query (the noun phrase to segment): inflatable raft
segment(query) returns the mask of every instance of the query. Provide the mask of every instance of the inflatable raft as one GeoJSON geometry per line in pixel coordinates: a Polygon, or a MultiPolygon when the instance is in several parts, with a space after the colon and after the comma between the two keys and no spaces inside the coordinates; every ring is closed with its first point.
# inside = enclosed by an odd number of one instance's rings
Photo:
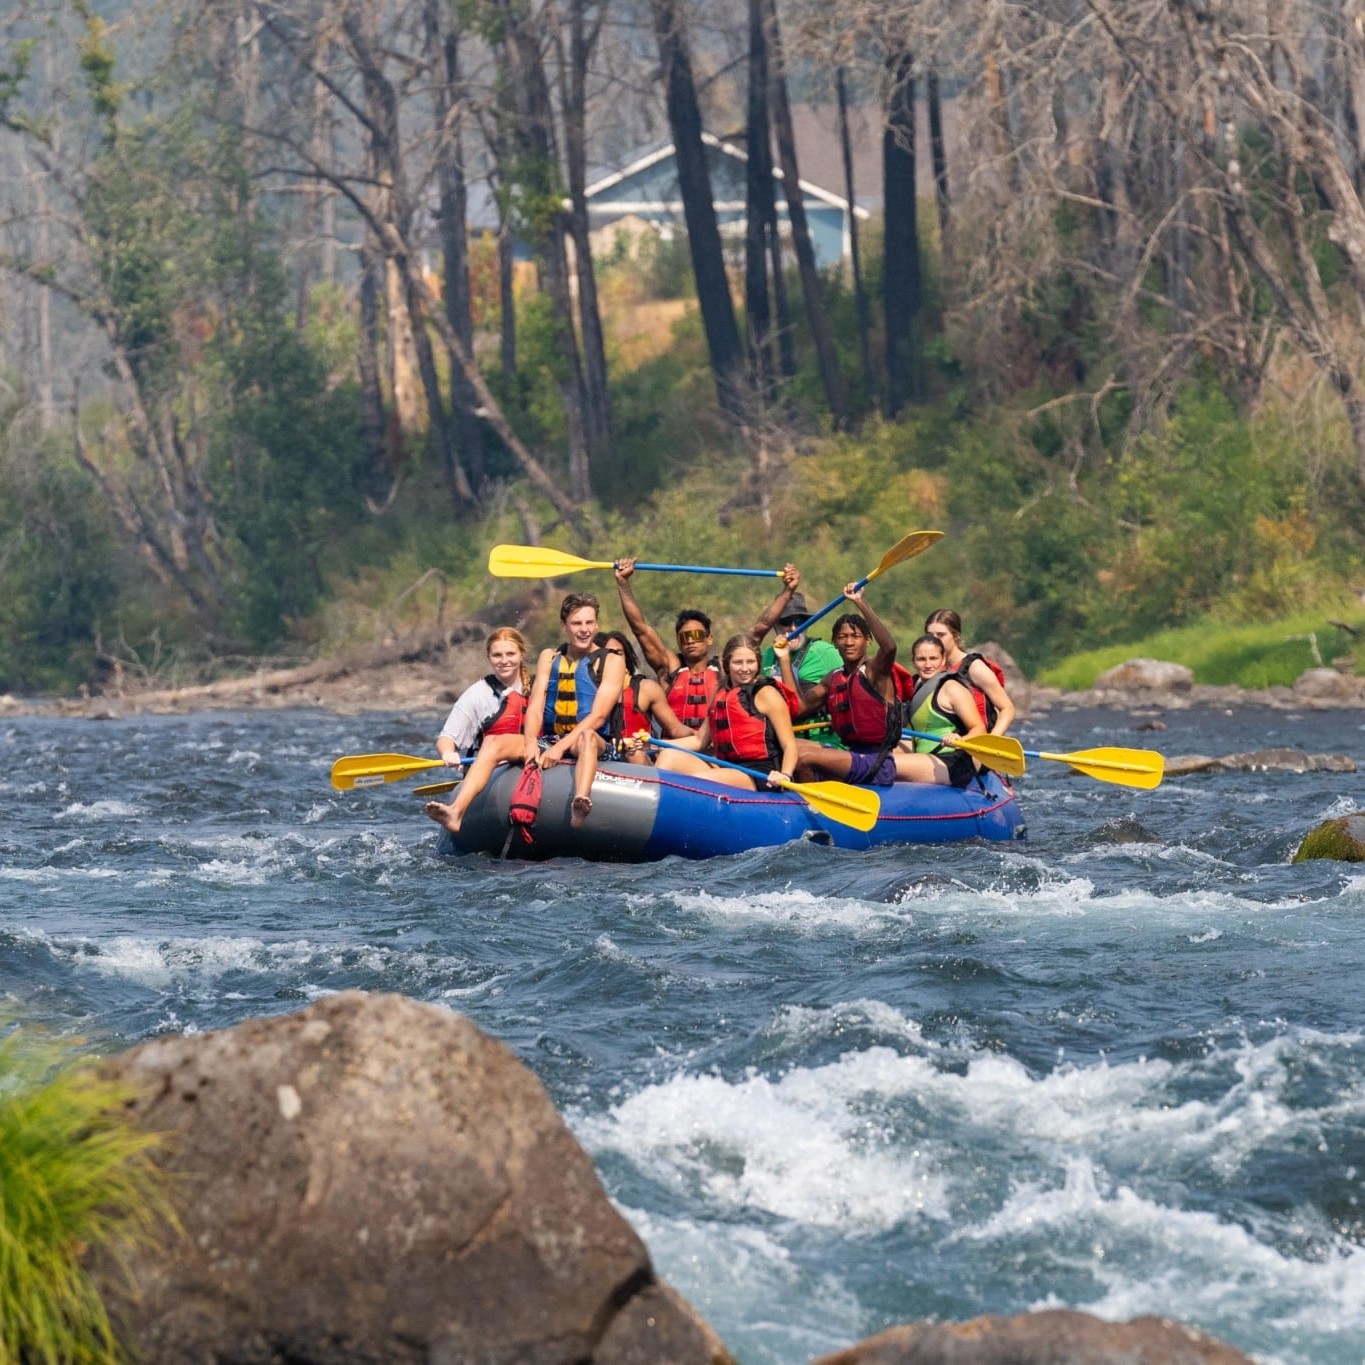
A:
{"type": "Polygon", "coordinates": [[[573,856],[599,861],[640,862],[672,856],[708,858],[801,840],[855,850],[892,843],[937,844],[973,839],[1011,841],[1025,838],[1025,826],[1014,792],[994,773],[986,772],[966,790],[911,782],[878,789],[882,809],[874,827],[866,833],[816,813],[801,797],[778,791],[748,791],[641,765],[603,763],[592,787],[593,810],[579,828],[570,827],[573,767],[561,764],[545,772],[543,795],[529,846],[509,824],[508,805],[520,771],[514,766],[502,766],[468,809],[458,836],[442,831],[441,851],[536,859],[573,856]]]}

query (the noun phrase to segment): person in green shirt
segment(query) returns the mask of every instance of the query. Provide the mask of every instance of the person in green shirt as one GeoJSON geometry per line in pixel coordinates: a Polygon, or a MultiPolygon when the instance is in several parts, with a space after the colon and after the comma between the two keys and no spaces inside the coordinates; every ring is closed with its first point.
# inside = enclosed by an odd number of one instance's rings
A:
{"type": "MultiPolygon", "coordinates": [[[[812,685],[821,681],[831,672],[843,666],[842,656],[832,643],[800,633],[789,633],[804,622],[811,614],[803,595],[795,590],[783,608],[775,629],[777,634],[786,636],[794,672],[801,683],[812,685]]],[[[775,678],[781,677],[773,648],[769,646],[763,650],[761,670],[775,678]]]]}
{"type": "MultiPolygon", "coordinates": [[[[842,667],[843,659],[837,648],[829,641],[813,638],[803,633],[791,633],[811,615],[804,596],[798,590],[800,572],[794,570],[784,578],[785,589],[789,594],[787,601],[781,606],[774,629],[777,636],[786,637],[793,671],[804,689],[823,680],[830,672],[842,667]]],[[[809,718],[817,725],[807,736],[814,742],[838,746],[842,743],[828,726],[828,715],[823,710],[809,718]]],[[[764,647],[760,670],[780,682],[782,675],[773,647],[764,647]]],[[[762,639],[766,631],[756,634],[756,643],[762,639]]],[[[762,623],[755,623],[755,632],[762,623]]]]}

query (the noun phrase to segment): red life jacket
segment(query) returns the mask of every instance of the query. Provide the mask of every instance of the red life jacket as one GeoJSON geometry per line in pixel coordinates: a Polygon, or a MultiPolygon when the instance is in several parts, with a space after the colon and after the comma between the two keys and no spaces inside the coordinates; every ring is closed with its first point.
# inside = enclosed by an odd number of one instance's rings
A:
{"type": "Polygon", "coordinates": [[[526,709],[527,698],[523,693],[506,688],[491,672],[484,680],[500,700],[497,710],[480,725],[476,740],[476,745],[487,735],[516,735],[522,733],[526,709]]]}
{"type": "Polygon", "coordinates": [[[880,696],[861,667],[850,674],[842,667],[832,675],[826,700],[831,725],[845,745],[852,750],[875,751],[888,744],[889,730],[894,728],[895,734],[888,749],[899,739],[899,718],[895,708],[880,696]]]}
{"type": "Polygon", "coordinates": [[[621,696],[613,711],[611,721],[611,739],[617,743],[624,739],[633,737],[641,731],[651,732],[651,721],[649,715],[641,707],[639,697],[640,684],[645,680],[644,675],[636,673],[629,678],[622,690],[621,696]]]}
{"type": "Polygon", "coordinates": [[[965,655],[954,674],[972,693],[985,725],[990,730],[998,716],[998,710],[989,700],[983,691],[973,683],[969,676],[969,671],[974,661],[981,660],[993,673],[1003,688],[1005,684],[1005,676],[999,664],[976,651],[965,655]]]}
{"type": "Polygon", "coordinates": [[[709,705],[719,685],[719,665],[713,658],[700,673],[695,673],[686,667],[681,667],[662,680],[669,704],[682,723],[692,729],[698,729],[706,718],[709,705]]]}
{"type": "Polygon", "coordinates": [[[769,678],[761,677],[752,682],[738,687],[717,688],[707,714],[715,756],[733,762],[749,762],[766,760],[780,764],[783,753],[771,720],[755,707],[755,695],[763,687],[774,686],[785,695],[787,690],[769,678]]]}

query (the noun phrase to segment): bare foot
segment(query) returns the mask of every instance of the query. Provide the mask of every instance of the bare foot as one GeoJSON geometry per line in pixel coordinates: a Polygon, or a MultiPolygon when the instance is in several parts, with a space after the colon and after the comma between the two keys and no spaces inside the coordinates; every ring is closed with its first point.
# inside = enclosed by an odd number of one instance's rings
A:
{"type": "Polygon", "coordinates": [[[592,808],[592,802],[590,798],[583,796],[576,796],[571,803],[571,827],[578,828],[583,824],[592,808]]]}
{"type": "Polygon", "coordinates": [[[427,803],[424,808],[427,815],[453,834],[460,831],[461,817],[454,812],[453,805],[448,805],[434,800],[427,803]]]}

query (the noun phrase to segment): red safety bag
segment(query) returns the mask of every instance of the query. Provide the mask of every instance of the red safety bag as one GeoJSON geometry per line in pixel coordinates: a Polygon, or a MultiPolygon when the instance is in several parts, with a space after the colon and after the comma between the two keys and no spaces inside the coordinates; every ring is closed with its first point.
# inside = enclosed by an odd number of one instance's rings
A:
{"type": "Polygon", "coordinates": [[[512,794],[509,805],[509,820],[513,829],[519,831],[526,844],[530,845],[534,842],[533,829],[543,792],[543,773],[538,763],[533,761],[525,766],[512,794]]]}

